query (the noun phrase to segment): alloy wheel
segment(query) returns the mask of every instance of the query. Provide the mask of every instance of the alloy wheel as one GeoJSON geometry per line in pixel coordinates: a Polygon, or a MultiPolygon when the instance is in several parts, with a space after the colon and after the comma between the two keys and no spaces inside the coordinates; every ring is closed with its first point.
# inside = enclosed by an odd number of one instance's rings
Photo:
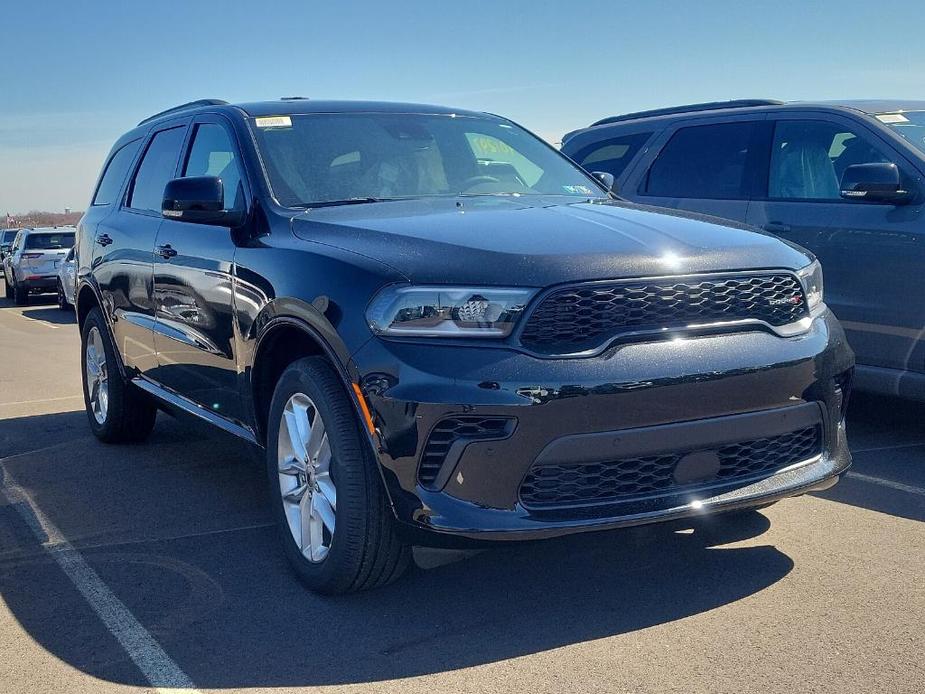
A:
{"type": "Polygon", "coordinates": [[[277,462],[280,492],[287,524],[294,541],[305,558],[316,563],[323,561],[329,553],[335,530],[336,488],[331,473],[332,454],[324,421],[318,409],[309,397],[297,392],[289,398],[283,410],[279,431],[277,462]]]}
{"type": "Polygon", "coordinates": [[[106,357],[102,336],[98,327],[93,327],[89,332],[85,355],[86,384],[90,406],[95,419],[101,425],[106,422],[109,401],[108,372],[106,357]]]}

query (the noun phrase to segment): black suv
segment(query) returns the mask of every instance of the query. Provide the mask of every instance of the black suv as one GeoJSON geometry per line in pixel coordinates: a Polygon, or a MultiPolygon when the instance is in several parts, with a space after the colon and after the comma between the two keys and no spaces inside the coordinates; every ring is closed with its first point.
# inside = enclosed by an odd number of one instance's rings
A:
{"type": "Polygon", "coordinates": [[[151,432],[157,408],[193,414],[263,451],[285,552],[309,586],[328,593],[379,586],[397,577],[408,563],[410,545],[538,538],[742,509],[831,485],[850,463],[842,419],[854,361],[841,329],[823,303],[821,271],[811,255],[772,236],[616,201],[604,184],[504,117],[429,106],[296,100],[236,105],[210,100],[180,106],[143,122],[116,142],[79,229],[77,310],[81,332],[86,406],[91,427],[103,442],[137,441],[151,432]]]}
{"type": "Polygon", "coordinates": [[[614,175],[620,196],[641,203],[710,214],[759,227],[806,248],[817,256],[826,271],[826,301],[841,321],[857,357],[856,388],[925,400],[925,304],[909,298],[925,296],[925,101],[859,101],[796,103],[754,99],[688,105],[608,117],[564,137],[563,152],[584,166],[614,175]]]}

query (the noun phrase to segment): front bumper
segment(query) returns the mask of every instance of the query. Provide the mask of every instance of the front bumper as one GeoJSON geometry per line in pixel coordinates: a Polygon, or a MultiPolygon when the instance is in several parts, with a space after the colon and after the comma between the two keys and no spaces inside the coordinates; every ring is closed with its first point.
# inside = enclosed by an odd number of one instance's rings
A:
{"type": "Polygon", "coordinates": [[[371,340],[352,359],[376,422],[379,463],[397,518],[409,527],[439,535],[492,540],[529,539],[620,527],[767,504],[778,499],[830,486],[851,463],[842,416],[854,360],[837,320],[827,312],[815,319],[806,335],[787,338],[756,331],[617,345],[599,356],[577,359],[543,359],[504,349],[371,340]],[[758,438],[805,426],[818,426],[818,450],[793,464],[729,479],[680,480],[676,469],[671,489],[619,498],[538,506],[524,501],[524,483],[533,468],[552,457],[565,466],[666,452],[710,452],[744,437],[746,420],[758,438]],[[435,467],[431,441],[447,418],[491,418],[508,423],[486,439],[468,439],[442,450],[435,467]],[[677,423],[686,423],[671,436],[664,433],[677,423]]]}

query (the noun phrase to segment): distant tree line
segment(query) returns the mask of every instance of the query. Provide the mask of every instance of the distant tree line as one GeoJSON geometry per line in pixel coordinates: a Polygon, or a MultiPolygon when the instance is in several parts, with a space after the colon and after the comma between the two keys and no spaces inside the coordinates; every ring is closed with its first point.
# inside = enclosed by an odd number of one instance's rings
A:
{"type": "MultiPolygon", "coordinates": [[[[82,215],[84,211],[74,211],[66,213],[47,212],[34,210],[27,213],[14,215],[6,214],[5,226],[13,228],[30,227],[46,227],[70,225],[75,225],[82,215]]],[[[0,215],[0,223],[4,222],[4,218],[0,215]]]]}

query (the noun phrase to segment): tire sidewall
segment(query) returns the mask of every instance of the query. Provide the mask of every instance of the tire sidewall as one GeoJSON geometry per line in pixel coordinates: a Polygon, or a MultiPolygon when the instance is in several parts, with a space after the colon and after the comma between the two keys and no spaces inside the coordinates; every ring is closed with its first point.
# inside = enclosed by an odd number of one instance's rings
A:
{"type": "Polygon", "coordinates": [[[269,410],[266,465],[273,513],[284,550],[294,568],[311,588],[325,592],[339,592],[338,586],[348,586],[355,576],[350,546],[365,539],[367,523],[369,484],[364,469],[369,463],[364,454],[364,443],[342,386],[331,388],[330,374],[325,374],[324,369],[334,372],[327,365],[309,357],[299,361],[285,371],[277,385],[269,410]],[[331,472],[337,491],[337,507],[335,511],[335,530],[328,555],[322,562],[314,563],[303,556],[290,532],[284,511],[278,476],[277,448],[282,413],[287,402],[295,393],[302,393],[312,400],[324,421],[332,454],[331,472]]]}

